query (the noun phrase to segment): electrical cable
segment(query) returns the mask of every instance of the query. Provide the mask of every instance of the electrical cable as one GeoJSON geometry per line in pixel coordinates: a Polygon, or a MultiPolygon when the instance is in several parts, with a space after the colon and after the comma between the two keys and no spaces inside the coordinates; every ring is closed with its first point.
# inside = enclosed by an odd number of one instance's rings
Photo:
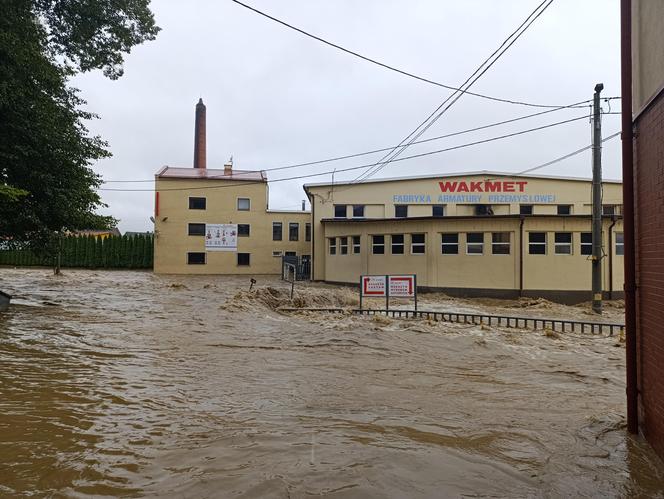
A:
{"type": "MultiPolygon", "coordinates": [[[[235,3],[268,19],[306,36],[351,55],[394,72],[410,77],[423,82],[454,91],[460,91],[461,89],[426,78],[395,67],[363,55],[317,36],[268,14],[238,0],[230,0],[235,3]]],[[[478,93],[466,91],[466,94],[494,101],[518,105],[543,108],[561,107],[559,106],[538,104],[494,97],[478,93]]]]}
{"type": "Polygon", "coordinates": [[[369,178],[377,173],[384,168],[388,164],[399,156],[410,144],[416,140],[438,120],[446,111],[450,109],[469,88],[497,62],[500,58],[525,32],[532,24],[553,2],[553,0],[543,0],[528,16],[515,31],[510,34],[501,44],[464,82],[461,86],[458,95],[456,91],[449,96],[412,132],[404,139],[401,142],[393,152],[386,155],[377,162],[376,166],[365,172],[352,181],[354,183],[369,178]],[[449,104],[441,110],[440,109],[450,100],[449,104]],[[408,140],[410,141],[404,145],[403,143],[408,140]],[[389,159],[383,164],[384,159],[389,159]]]}
{"type": "MultiPolygon", "coordinates": [[[[587,115],[583,115],[578,117],[520,131],[493,137],[459,145],[437,150],[412,155],[395,159],[394,161],[403,161],[432,155],[495,141],[557,126],[564,124],[579,121],[577,120],[587,119],[587,115]]],[[[244,185],[253,185],[257,182],[246,182],[244,183],[234,183],[218,186],[207,186],[184,188],[167,188],[159,189],[160,192],[169,191],[184,191],[206,189],[233,188],[244,185]]],[[[267,183],[273,183],[327,175],[333,173],[333,171],[327,171],[272,180],[267,183]]],[[[99,188],[98,191],[137,192],[154,192],[155,188],[149,189],[132,189],[110,188],[99,188]]],[[[361,169],[372,167],[376,164],[374,163],[351,167],[341,169],[335,169],[334,172],[338,172],[355,171],[361,169]]]]}
{"type": "MultiPolygon", "coordinates": [[[[442,135],[413,142],[412,145],[425,143],[452,137],[514,122],[550,113],[564,109],[578,108],[579,105],[590,101],[590,99],[565,106],[551,109],[489,124],[442,135]]],[[[277,171],[321,164],[364,156],[392,150],[397,146],[389,147],[325,159],[259,170],[265,172],[277,171]]],[[[154,178],[150,179],[132,180],[107,180],[102,183],[133,183],[154,182],[154,178]]],[[[207,177],[208,178],[224,178],[223,174],[207,177]]]]}

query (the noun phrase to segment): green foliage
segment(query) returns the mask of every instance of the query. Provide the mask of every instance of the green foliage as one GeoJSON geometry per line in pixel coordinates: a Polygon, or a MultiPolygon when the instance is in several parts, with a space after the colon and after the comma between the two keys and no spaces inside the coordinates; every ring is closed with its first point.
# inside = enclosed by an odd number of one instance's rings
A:
{"type": "MultiPolygon", "coordinates": [[[[105,238],[90,236],[64,236],[61,241],[62,246],[61,267],[89,268],[100,269],[104,268],[113,269],[125,268],[134,269],[150,269],[153,265],[153,235],[137,235],[135,236],[112,236],[105,238]]],[[[0,250],[0,265],[17,266],[51,266],[53,257],[45,252],[38,253],[25,246],[20,249],[0,250]]]]}
{"type": "MultiPolygon", "coordinates": [[[[3,0],[0,18],[0,240],[29,243],[39,258],[55,255],[61,249],[62,233],[83,229],[107,229],[118,223],[111,217],[98,215],[95,210],[104,206],[96,190],[101,184],[101,178],[90,168],[97,160],[110,156],[106,143],[96,136],[90,136],[84,123],[96,116],[81,108],[85,103],[69,85],[70,79],[79,72],[100,69],[110,78],[118,78],[122,73],[123,55],[136,45],[155,38],[158,31],[146,0],[3,0]]],[[[86,246],[86,259],[93,261],[96,253],[86,246]]],[[[80,252],[77,244],[74,253],[80,252]]]]}

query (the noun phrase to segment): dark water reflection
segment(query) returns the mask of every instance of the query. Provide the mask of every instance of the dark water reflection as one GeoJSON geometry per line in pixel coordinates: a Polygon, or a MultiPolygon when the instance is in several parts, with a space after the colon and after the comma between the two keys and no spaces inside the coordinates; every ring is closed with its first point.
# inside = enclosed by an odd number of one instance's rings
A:
{"type": "MultiPolygon", "coordinates": [[[[323,316],[283,316],[255,301],[240,297],[223,304],[247,285],[246,279],[211,277],[157,277],[149,273],[68,271],[57,279],[44,270],[0,270],[0,288],[17,296],[10,311],[0,315],[0,496],[304,497],[310,495],[337,497],[459,497],[464,495],[502,497],[664,497],[664,470],[645,444],[626,435],[624,425],[624,352],[614,339],[591,337],[546,337],[540,333],[507,331],[470,326],[323,316]]],[[[331,291],[311,286],[305,296],[327,298],[331,291]]],[[[259,279],[259,285],[279,285],[278,281],[259,279]]]]}

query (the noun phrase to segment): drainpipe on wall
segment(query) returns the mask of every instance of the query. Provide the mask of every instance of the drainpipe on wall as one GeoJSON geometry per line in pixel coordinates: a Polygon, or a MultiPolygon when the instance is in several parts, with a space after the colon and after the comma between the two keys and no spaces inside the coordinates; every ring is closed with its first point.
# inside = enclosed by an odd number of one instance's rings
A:
{"type": "Polygon", "coordinates": [[[613,300],[613,228],[617,221],[616,217],[612,215],[612,222],[608,229],[608,267],[609,274],[608,281],[608,294],[609,300],[613,300]]]}
{"type": "Polygon", "coordinates": [[[519,238],[519,244],[520,242],[519,249],[519,297],[523,297],[523,283],[524,279],[523,264],[523,249],[524,245],[523,236],[523,230],[525,219],[524,215],[520,217],[519,238]]]}
{"type": "Polygon", "coordinates": [[[629,432],[634,434],[638,433],[637,346],[636,311],[635,235],[634,184],[632,96],[632,48],[631,44],[632,4],[631,0],[621,0],[621,93],[622,129],[621,133],[622,145],[623,204],[624,236],[624,283],[625,305],[626,361],[627,428],[629,432]]]}

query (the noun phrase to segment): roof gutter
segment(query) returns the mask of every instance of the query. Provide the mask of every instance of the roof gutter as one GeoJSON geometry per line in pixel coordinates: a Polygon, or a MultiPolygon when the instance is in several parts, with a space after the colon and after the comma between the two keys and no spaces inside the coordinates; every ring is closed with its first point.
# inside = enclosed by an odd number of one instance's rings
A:
{"type": "Polygon", "coordinates": [[[624,283],[625,305],[626,361],[627,428],[630,433],[637,434],[639,429],[638,414],[637,347],[636,308],[635,234],[634,183],[632,93],[632,0],[621,0],[621,83],[622,129],[621,133],[622,145],[623,204],[624,230],[624,283]]]}

